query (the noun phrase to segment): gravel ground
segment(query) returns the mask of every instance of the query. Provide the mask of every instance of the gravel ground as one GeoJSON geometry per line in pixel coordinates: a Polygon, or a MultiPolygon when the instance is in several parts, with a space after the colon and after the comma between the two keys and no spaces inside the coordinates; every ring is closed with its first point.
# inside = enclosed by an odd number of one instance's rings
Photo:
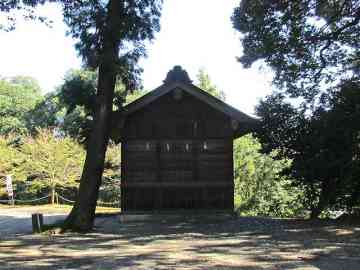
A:
{"type": "MultiPolygon", "coordinates": [[[[9,208],[0,208],[0,240],[2,235],[21,234],[28,234],[32,232],[31,214],[38,212],[36,207],[13,208],[7,207],[9,208]]],[[[50,224],[63,219],[66,217],[66,211],[60,209],[60,211],[45,212],[44,219],[44,224],[50,224]]],[[[45,211],[40,211],[43,213],[45,211]]]]}
{"type": "Polygon", "coordinates": [[[73,234],[54,235],[49,233],[38,235],[32,235],[24,233],[12,235],[8,234],[0,236],[0,269],[106,269],[247,269],[251,270],[260,269],[299,269],[360,270],[360,225],[352,224],[343,224],[332,221],[322,221],[312,222],[308,221],[262,218],[235,218],[219,221],[208,219],[174,222],[119,223],[119,218],[115,217],[97,218],[94,232],[85,235],[73,234]]]}

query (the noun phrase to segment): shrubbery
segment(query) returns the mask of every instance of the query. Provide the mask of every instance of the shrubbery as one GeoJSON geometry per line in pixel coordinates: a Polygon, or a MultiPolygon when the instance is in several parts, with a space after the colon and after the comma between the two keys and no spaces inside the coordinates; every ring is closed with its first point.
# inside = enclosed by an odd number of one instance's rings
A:
{"type": "MultiPolygon", "coordinates": [[[[49,195],[50,197],[49,202],[55,202],[59,193],[70,200],[74,200],[78,185],[85,156],[85,151],[81,145],[73,138],[60,136],[55,130],[39,130],[35,136],[31,136],[13,137],[15,136],[0,137],[0,176],[12,175],[16,199],[27,200],[34,198],[38,198],[49,195]]],[[[119,179],[120,153],[118,146],[110,145],[108,149],[105,167],[104,179],[99,200],[104,201],[118,201],[120,192],[119,179]]],[[[0,187],[0,199],[7,199],[7,195],[5,189],[5,184],[0,187]]]]}
{"type": "Polygon", "coordinates": [[[264,154],[260,152],[261,146],[257,139],[251,135],[247,135],[238,139],[234,143],[234,168],[235,190],[235,206],[238,213],[242,215],[257,215],[266,216],[289,217],[297,216],[301,214],[303,209],[301,199],[303,193],[301,189],[293,185],[293,180],[282,174],[283,170],[290,166],[290,161],[285,159],[281,160],[274,159],[273,154],[264,154]]]}

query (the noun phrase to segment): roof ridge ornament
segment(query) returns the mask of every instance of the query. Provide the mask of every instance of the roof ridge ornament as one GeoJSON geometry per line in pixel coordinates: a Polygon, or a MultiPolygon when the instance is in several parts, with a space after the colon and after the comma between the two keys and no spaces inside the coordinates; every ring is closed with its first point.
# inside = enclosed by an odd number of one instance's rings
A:
{"type": "Polygon", "coordinates": [[[188,84],[191,84],[192,82],[186,70],[183,69],[180,65],[176,65],[173,69],[169,71],[164,82],[166,84],[172,83],[175,82],[180,82],[188,84]]]}

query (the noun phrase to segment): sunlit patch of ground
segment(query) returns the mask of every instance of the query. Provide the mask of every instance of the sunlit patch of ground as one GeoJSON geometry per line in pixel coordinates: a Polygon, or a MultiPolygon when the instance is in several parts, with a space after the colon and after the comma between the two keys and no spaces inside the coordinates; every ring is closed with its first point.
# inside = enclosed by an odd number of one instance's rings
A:
{"type": "MultiPolygon", "coordinates": [[[[62,204],[62,205],[55,204],[33,205],[35,206],[27,205],[18,205],[12,206],[10,205],[0,204],[0,209],[4,209],[18,211],[34,212],[45,213],[43,214],[49,213],[53,214],[57,213],[61,214],[65,214],[69,213],[72,208],[72,206],[70,205],[66,205],[62,204]]],[[[109,207],[97,206],[96,211],[96,213],[102,214],[103,213],[118,213],[120,212],[120,208],[109,207]]]]}
{"type": "Polygon", "coordinates": [[[0,269],[154,269],[251,269],[337,269],[356,270],[360,269],[360,226],[326,221],[311,222],[291,220],[252,218],[239,218],[222,221],[199,221],[176,223],[172,222],[156,223],[152,222],[142,223],[130,223],[122,224],[118,222],[118,217],[97,218],[95,232],[85,235],[76,234],[54,235],[23,235],[3,237],[0,242],[0,269]]]}

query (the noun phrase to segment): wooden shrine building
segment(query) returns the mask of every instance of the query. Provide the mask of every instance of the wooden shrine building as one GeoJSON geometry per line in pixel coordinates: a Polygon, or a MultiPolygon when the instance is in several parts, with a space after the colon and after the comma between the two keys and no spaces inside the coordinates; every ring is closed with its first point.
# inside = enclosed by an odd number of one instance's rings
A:
{"type": "Polygon", "coordinates": [[[233,211],[234,204],[233,195],[234,191],[233,172],[233,139],[252,131],[257,121],[193,85],[186,72],[180,66],[176,66],[168,74],[163,85],[126,106],[120,116],[115,118],[113,136],[121,142],[122,152],[121,175],[121,205],[123,213],[155,212],[173,210],[212,210],[233,211]]]}

